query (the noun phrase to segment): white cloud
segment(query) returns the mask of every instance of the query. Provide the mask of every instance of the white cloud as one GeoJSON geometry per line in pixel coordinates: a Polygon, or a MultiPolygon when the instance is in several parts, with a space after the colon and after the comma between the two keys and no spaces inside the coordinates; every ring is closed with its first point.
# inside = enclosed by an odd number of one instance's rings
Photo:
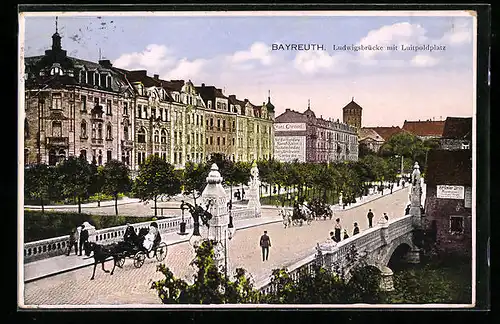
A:
{"type": "Polygon", "coordinates": [[[425,54],[421,54],[414,56],[411,61],[411,64],[415,66],[422,67],[430,67],[435,66],[439,63],[439,59],[434,56],[429,55],[425,54]]]}
{"type": "Polygon", "coordinates": [[[258,61],[262,64],[268,66],[273,62],[273,58],[271,54],[271,50],[270,46],[269,46],[264,43],[260,42],[256,42],[251,45],[250,50],[239,51],[233,54],[228,57],[230,62],[237,64],[241,63],[245,63],[249,61],[258,61]]]}
{"type": "Polygon", "coordinates": [[[326,72],[333,71],[335,67],[337,67],[341,60],[341,55],[330,55],[325,51],[318,50],[320,51],[302,51],[297,54],[293,62],[294,67],[298,70],[304,74],[314,74],[318,72],[326,72]]]}
{"type": "Polygon", "coordinates": [[[172,51],[163,45],[151,44],[146,47],[145,51],[125,54],[121,55],[119,58],[115,60],[114,65],[121,68],[128,69],[139,69],[156,70],[158,71],[171,66],[175,63],[175,59],[172,55],[172,51]]]}
{"type": "Polygon", "coordinates": [[[190,61],[184,58],[176,63],[175,68],[166,72],[163,78],[174,79],[195,79],[200,77],[206,64],[208,64],[208,61],[204,59],[198,59],[190,61]]]}
{"type": "Polygon", "coordinates": [[[440,41],[440,43],[450,45],[455,45],[470,44],[472,41],[473,32],[472,19],[460,21],[451,24],[449,29],[443,36],[440,41]]]}

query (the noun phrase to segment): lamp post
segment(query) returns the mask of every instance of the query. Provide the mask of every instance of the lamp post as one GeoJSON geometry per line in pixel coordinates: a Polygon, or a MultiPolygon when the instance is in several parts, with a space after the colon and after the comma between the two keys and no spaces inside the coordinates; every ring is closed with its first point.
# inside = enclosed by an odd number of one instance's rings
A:
{"type": "Polygon", "coordinates": [[[401,178],[403,177],[404,163],[403,165],[404,159],[403,155],[395,155],[396,159],[397,158],[401,157],[401,169],[400,167],[401,173],[401,178]]]}
{"type": "Polygon", "coordinates": [[[231,240],[234,236],[236,229],[234,228],[232,214],[232,199],[230,199],[230,200],[227,204],[229,216],[229,223],[227,227],[227,229],[225,229],[224,250],[224,256],[225,268],[224,266],[226,283],[227,283],[228,275],[227,276],[228,261],[227,240],[231,240]]]}

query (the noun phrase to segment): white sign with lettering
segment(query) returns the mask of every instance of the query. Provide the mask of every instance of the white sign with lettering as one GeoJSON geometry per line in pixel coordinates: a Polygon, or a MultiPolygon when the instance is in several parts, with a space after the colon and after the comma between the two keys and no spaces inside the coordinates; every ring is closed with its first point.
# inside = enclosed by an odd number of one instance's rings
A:
{"type": "Polygon", "coordinates": [[[465,194],[464,207],[467,208],[472,208],[472,188],[470,187],[466,187],[465,190],[465,194]]]}
{"type": "Polygon", "coordinates": [[[306,131],[306,124],[304,123],[275,123],[274,126],[274,130],[277,131],[306,131]]]}
{"type": "Polygon", "coordinates": [[[437,192],[436,196],[437,198],[446,199],[457,199],[459,200],[464,199],[464,186],[444,185],[437,185],[437,192]]]}
{"type": "Polygon", "coordinates": [[[300,162],[306,162],[306,136],[275,136],[274,142],[275,144],[275,150],[274,157],[278,160],[282,162],[291,162],[297,159],[300,162]]]}

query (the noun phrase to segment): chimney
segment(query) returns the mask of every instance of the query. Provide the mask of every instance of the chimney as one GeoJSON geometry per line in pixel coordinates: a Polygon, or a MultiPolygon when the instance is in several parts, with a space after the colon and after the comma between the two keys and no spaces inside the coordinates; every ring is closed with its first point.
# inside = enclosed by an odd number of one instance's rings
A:
{"type": "Polygon", "coordinates": [[[159,80],[159,75],[158,74],[154,74],[153,78],[156,80],[159,80]]]}
{"type": "Polygon", "coordinates": [[[205,83],[202,83],[201,86],[203,89],[205,87],[205,83]]]}
{"type": "Polygon", "coordinates": [[[99,65],[100,65],[106,68],[111,68],[112,66],[112,65],[110,61],[111,60],[99,60],[99,65]]]}
{"type": "Polygon", "coordinates": [[[290,112],[290,109],[288,108],[285,109],[286,112],[290,112]]]}
{"type": "Polygon", "coordinates": [[[249,101],[246,97],[244,100],[244,102],[248,102],[249,101]]]}

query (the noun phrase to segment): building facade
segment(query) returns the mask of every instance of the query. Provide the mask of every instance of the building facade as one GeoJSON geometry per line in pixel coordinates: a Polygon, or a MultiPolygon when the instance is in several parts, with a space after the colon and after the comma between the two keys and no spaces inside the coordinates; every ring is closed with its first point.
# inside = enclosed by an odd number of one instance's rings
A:
{"type": "Polygon", "coordinates": [[[471,254],[472,246],[472,167],[472,149],[446,150],[437,149],[429,151],[426,177],[425,224],[427,229],[433,234],[441,249],[448,251],[471,254]]]}
{"type": "Polygon", "coordinates": [[[274,120],[274,107],[269,100],[261,106],[251,104],[247,99],[240,101],[234,96],[226,97],[221,90],[213,86],[194,86],[191,81],[177,80],[161,80],[158,75],[148,76],[145,70],[129,71],[113,67],[109,59],[95,63],[67,56],[61,45],[61,38],[57,31],[52,37],[52,49],[46,51],[45,55],[25,58],[25,120],[24,124],[25,164],[43,162],[52,165],[69,156],[82,156],[101,165],[112,159],[122,160],[134,171],[151,155],[156,154],[180,169],[188,162],[205,162],[213,153],[220,153],[234,161],[250,161],[271,158],[273,154],[274,120]]]}
{"type": "Polygon", "coordinates": [[[349,103],[342,109],[343,113],[343,122],[349,125],[353,126],[359,130],[362,126],[362,107],[360,106],[355,102],[354,101],[354,97],[353,97],[350,103],[349,103]]]}
{"type": "Polygon", "coordinates": [[[356,128],[347,124],[336,121],[323,119],[322,117],[318,118],[309,106],[307,110],[302,113],[288,109],[282,114],[276,118],[274,126],[275,134],[275,158],[283,162],[290,162],[296,160],[300,162],[308,162],[315,163],[343,161],[350,160],[355,162],[358,158],[358,140],[356,128]]]}
{"type": "Polygon", "coordinates": [[[452,150],[467,149],[471,148],[472,142],[472,117],[466,118],[448,117],[445,122],[442,136],[440,140],[440,145],[441,149],[452,150]]]}

